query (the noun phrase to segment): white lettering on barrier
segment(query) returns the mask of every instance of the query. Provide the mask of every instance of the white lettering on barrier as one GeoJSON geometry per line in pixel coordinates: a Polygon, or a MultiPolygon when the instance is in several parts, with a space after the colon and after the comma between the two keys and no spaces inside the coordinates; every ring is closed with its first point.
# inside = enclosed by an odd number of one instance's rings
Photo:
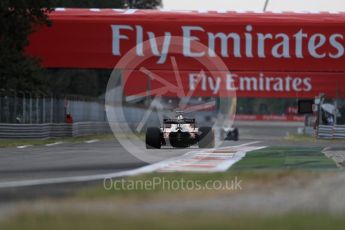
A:
{"type": "MultiPolygon", "coordinates": [[[[214,57],[218,56],[224,58],[266,58],[269,56],[279,59],[283,58],[288,59],[295,57],[301,59],[307,57],[311,57],[317,59],[331,58],[336,59],[343,57],[345,51],[343,43],[345,37],[339,33],[334,33],[327,36],[321,33],[307,33],[300,29],[294,35],[289,35],[285,33],[275,33],[277,34],[254,32],[255,28],[249,24],[244,27],[243,33],[233,32],[212,32],[206,31],[202,26],[181,26],[181,34],[171,34],[173,32],[165,31],[163,37],[163,44],[159,45],[156,40],[156,34],[152,31],[147,31],[140,25],[131,26],[129,25],[111,25],[112,31],[112,54],[115,56],[121,56],[121,40],[130,40],[134,39],[136,43],[136,54],[139,56],[144,56],[143,47],[144,37],[149,39],[150,50],[153,55],[159,57],[157,64],[165,64],[169,51],[172,36],[183,36],[183,50],[180,52],[186,57],[214,57]],[[192,50],[193,42],[200,42],[204,44],[208,47],[208,51],[197,52],[192,50]],[[207,38],[206,41],[202,41],[201,36],[207,38]],[[332,50],[324,50],[329,46],[332,50]],[[220,47],[219,51],[216,47],[220,47]]],[[[298,89],[301,83],[297,80],[294,87],[298,89]]]]}
{"type": "Polygon", "coordinates": [[[296,77],[286,76],[288,77],[276,76],[275,77],[265,76],[261,72],[258,77],[250,76],[239,76],[235,74],[229,73],[224,74],[217,76],[209,76],[204,73],[191,72],[188,76],[189,88],[190,91],[200,90],[204,92],[209,91],[215,95],[219,93],[223,84],[226,91],[234,91],[232,90],[247,91],[286,92],[292,91],[295,92],[308,92],[312,90],[311,77],[296,77]]]}

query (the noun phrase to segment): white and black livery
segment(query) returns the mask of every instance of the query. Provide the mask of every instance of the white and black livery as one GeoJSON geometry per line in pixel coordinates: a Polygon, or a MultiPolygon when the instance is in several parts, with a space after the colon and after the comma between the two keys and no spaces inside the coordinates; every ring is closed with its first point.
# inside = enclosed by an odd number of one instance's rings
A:
{"type": "Polygon", "coordinates": [[[183,112],[179,111],[178,110],[176,118],[169,118],[163,120],[163,127],[148,127],[146,133],[146,149],[160,149],[162,145],[166,145],[170,144],[172,147],[179,148],[186,148],[198,144],[199,148],[213,148],[215,143],[215,137],[214,132],[211,127],[197,127],[195,118],[186,118],[183,116],[183,112]]]}

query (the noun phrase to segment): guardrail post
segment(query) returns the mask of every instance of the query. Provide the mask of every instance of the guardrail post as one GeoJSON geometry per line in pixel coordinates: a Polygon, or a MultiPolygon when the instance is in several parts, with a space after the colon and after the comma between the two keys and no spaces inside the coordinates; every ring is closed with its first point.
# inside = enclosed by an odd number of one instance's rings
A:
{"type": "Polygon", "coordinates": [[[22,99],[22,116],[21,123],[26,123],[26,97],[25,92],[21,91],[17,91],[20,93],[21,93],[23,98],[22,99]]]}
{"type": "Polygon", "coordinates": [[[39,97],[36,93],[36,123],[39,123],[39,97]]]}
{"type": "Polygon", "coordinates": [[[6,102],[6,122],[9,123],[10,123],[10,107],[9,96],[5,96],[6,102]]]}
{"type": "Polygon", "coordinates": [[[17,116],[17,94],[16,90],[10,89],[11,92],[13,92],[13,98],[14,102],[13,113],[12,122],[16,123],[17,121],[18,123],[17,116]]]}
{"type": "Polygon", "coordinates": [[[45,99],[45,95],[46,97],[45,93],[39,90],[37,95],[39,96],[43,96],[41,98],[42,109],[40,114],[42,115],[41,118],[42,123],[45,123],[46,118],[45,120],[46,115],[45,117],[46,112],[45,99]]]}
{"type": "MultiPolygon", "coordinates": [[[[2,104],[3,97],[3,93],[2,95],[3,89],[1,89],[0,92],[0,108],[2,112],[3,110],[3,104],[2,106],[3,102],[2,104]]],[[[2,119],[2,114],[4,113],[0,113],[0,122],[4,121],[2,119]]]]}
{"type": "Polygon", "coordinates": [[[53,123],[53,97],[51,94],[50,105],[50,123],[53,123]]]}
{"type": "MultiPolygon", "coordinates": [[[[3,109],[2,106],[2,96],[0,93],[0,109],[2,110],[3,109]]],[[[0,113],[0,124],[2,121],[2,113],[0,113]]]]}
{"type": "Polygon", "coordinates": [[[42,110],[43,114],[42,112],[42,123],[46,123],[45,122],[46,118],[45,120],[46,115],[45,117],[46,113],[46,112],[45,108],[46,110],[45,102],[45,95],[42,95],[42,105],[43,103],[42,108],[43,112],[42,110]]]}
{"type": "Polygon", "coordinates": [[[30,98],[29,101],[29,123],[32,124],[32,95],[33,94],[29,93],[30,98]]]}

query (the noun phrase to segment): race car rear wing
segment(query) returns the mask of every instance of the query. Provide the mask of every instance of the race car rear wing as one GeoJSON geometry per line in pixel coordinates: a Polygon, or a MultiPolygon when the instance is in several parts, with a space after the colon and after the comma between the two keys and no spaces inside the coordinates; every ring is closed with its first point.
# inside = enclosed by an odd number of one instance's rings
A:
{"type": "Polygon", "coordinates": [[[193,118],[184,118],[182,119],[165,119],[163,120],[164,124],[195,124],[195,119],[193,118]]]}

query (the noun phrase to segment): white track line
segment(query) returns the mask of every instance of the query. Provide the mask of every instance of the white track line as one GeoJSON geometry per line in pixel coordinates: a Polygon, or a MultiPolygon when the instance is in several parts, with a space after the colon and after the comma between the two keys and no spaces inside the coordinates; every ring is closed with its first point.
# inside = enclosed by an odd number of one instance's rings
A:
{"type": "Polygon", "coordinates": [[[99,142],[99,140],[97,139],[94,139],[85,141],[83,142],[89,144],[92,143],[99,142]]]}
{"type": "Polygon", "coordinates": [[[62,144],[64,142],[60,141],[57,141],[59,142],[49,143],[51,144],[46,144],[45,146],[49,147],[62,144]]]}
{"type": "Polygon", "coordinates": [[[220,172],[228,170],[231,166],[240,160],[245,156],[247,152],[260,149],[265,148],[265,146],[247,146],[259,142],[252,142],[234,146],[230,146],[221,148],[211,149],[207,149],[196,151],[191,151],[180,157],[169,165],[161,168],[157,171],[162,172],[184,172],[188,171],[199,172],[220,172]]]}
{"type": "MultiPolygon", "coordinates": [[[[103,180],[107,178],[116,178],[128,176],[133,176],[145,173],[149,173],[151,172],[158,171],[161,169],[167,168],[171,165],[184,159],[187,159],[194,154],[202,154],[206,151],[213,151],[220,150],[226,148],[235,148],[242,147],[254,144],[259,142],[249,142],[241,145],[224,147],[225,148],[208,149],[197,151],[191,151],[181,156],[173,158],[135,169],[113,173],[82,176],[68,177],[52,178],[42,179],[26,180],[18,181],[0,182],[0,188],[10,188],[31,186],[57,184],[62,183],[83,182],[99,180],[103,180]]],[[[228,161],[224,161],[217,171],[226,170],[232,165],[245,156],[245,152],[241,151],[239,155],[234,157],[228,161]]],[[[265,148],[262,146],[260,147],[248,147],[247,150],[252,150],[261,148],[265,148]]]]}
{"type": "Polygon", "coordinates": [[[105,174],[101,174],[85,176],[68,177],[52,178],[44,179],[24,180],[20,181],[2,182],[0,184],[0,188],[7,188],[22,187],[40,185],[45,185],[62,183],[81,182],[100,180],[102,180],[106,178],[115,178],[127,176],[131,176],[138,175],[143,173],[147,173],[155,171],[161,167],[163,166],[160,164],[153,164],[151,165],[145,166],[137,169],[125,171],[114,173],[105,174]]]}
{"type": "Polygon", "coordinates": [[[240,151],[235,154],[232,159],[226,160],[219,165],[217,167],[219,171],[225,171],[227,170],[233,165],[239,161],[244,157],[245,157],[246,153],[252,151],[262,149],[267,147],[265,146],[259,146],[261,147],[256,147],[252,149],[248,149],[244,151],[240,151]]]}
{"type": "Polygon", "coordinates": [[[126,10],[124,14],[133,14],[138,10],[136,9],[130,9],[126,10]]]}
{"type": "Polygon", "coordinates": [[[102,11],[98,8],[90,8],[89,10],[92,12],[99,12],[102,11]]]}
{"type": "Polygon", "coordinates": [[[255,144],[261,143],[261,141],[254,141],[250,142],[238,145],[224,147],[218,148],[221,149],[232,147],[242,147],[255,144]]]}
{"type": "Polygon", "coordinates": [[[28,148],[26,147],[31,147],[34,145],[20,145],[22,146],[18,146],[15,148],[21,149],[28,148]]]}

